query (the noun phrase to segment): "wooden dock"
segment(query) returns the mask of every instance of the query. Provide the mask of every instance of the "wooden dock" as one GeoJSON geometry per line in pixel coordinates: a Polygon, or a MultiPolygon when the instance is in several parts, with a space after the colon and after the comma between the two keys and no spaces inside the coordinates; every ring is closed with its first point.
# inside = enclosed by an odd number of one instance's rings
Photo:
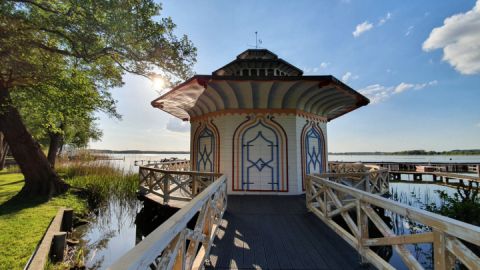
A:
{"type": "Polygon", "coordinates": [[[412,182],[416,184],[434,184],[448,187],[456,189],[456,188],[467,189],[471,188],[478,189],[480,186],[480,177],[475,177],[477,176],[440,172],[429,172],[407,171],[390,171],[389,174],[390,179],[389,182],[392,183],[397,183],[412,182]],[[406,175],[409,179],[408,180],[402,179],[402,175],[406,175]],[[428,179],[425,179],[425,176],[430,176],[432,180],[428,179]],[[410,180],[410,176],[414,176],[412,180],[410,180]]]}
{"type": "Polygon", "coordinates": [[[146,196],[159,196],[162,204],[188,199],[188,203],[113,264],[109,269],[121,270],[140,269],[307,269],[363,269],[367,268],[395,269],[388,259],[375,252],[377,246],[390,246],[398,255],[405,266],[410,269],[424,269],[408,245],[422,243],[432,244],[435,269],[452,269],[458,260],[468,269],[479,269],[480,258],[475,252],[480,246],[480,227],[475,226],[396,202],[380,196],[388,183],[388,173],[384,168],[357,172],[348,170],[307,176],[305,196],[245,195],[227,195],[227,176],[212,173],[170,170],[158,168],[140,167],[140,187],[148,190],[146,196]],[[433,230],[414,234],[397,234],[381,216],[381,209],[397,214],[414,223],[424,224],[433,230]],[[180,197],[175,193],[182,190],[188,197],[180,197]]]}
{"type": "MultiPolygon", "coordinates": [[[[388,169],[390,171],[417,171],[419,166],[426,167],[430,168],[437,172],[454,173],[472,173],[479,177],[480,177],[480,164],[477,162],[412,162],[403,162],[367,161],[363,161],[362,164],[380,167],[388,169]]],[[[350,164],[356,162],[349,162],[333,161],[328,163],[329,165],[342,164],[350,164]]]]}
{"type": "Polygon", "coordinates": [[[400,175],[413,175],[413,180],[420,180],[418,181],[424,180],[422,176],[427,175],[433,176],[432,177],[432,181],[443,181],[444,178],[445,180],[446,181],[452,179],[471,181],[476,182],[480,182],[480,177],[478,177],[470,175],[466,175],[450,173],[440,172],[428,172],[408,171],[389,171],[390,174],[393,179],[390,180],[395,180],[399,179],[400,175]]]}
{"type": "MultiPolygon", "coordinates": [[[[308,212],[305,206],[305,196],[268,196],[260,195],[254,196],[228,195],[228,207],[213,244],[206,269],[360,269],[362,265],[359,253],[314,215],[308,212]]],[[[367,266],[361,269],[369,269],[367,266]]]]}

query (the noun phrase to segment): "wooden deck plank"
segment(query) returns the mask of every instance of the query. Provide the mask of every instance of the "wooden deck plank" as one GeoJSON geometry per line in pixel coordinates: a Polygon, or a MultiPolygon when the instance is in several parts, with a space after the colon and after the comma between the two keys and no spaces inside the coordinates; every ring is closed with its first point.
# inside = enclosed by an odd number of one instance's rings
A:
{"type": "MultiPolygon", "coordinates": [[[[265,240],[264,241],[268,243],[268,249],[270,254],[275,253],[275,257],[269,257],[269,260],[276,260],[278,264],[278,269],[292,269],[291,258],[290,259],[291,254],[288,253],[288,247],[284,245],[284,243],[280,237],[278,237],[278,230],[272,230],[272,226],[278,226],[279,222],[280,216],[270,215],[266,215],[261,223],[260,229],[265,240]]],[[[272,269],[274,269],[275,263],[272,262],[272,269]]]]}
{"type": "Polygon", "coordinates": [[[214,245],[211,250],[215,250],[215,254],[217,255],[218,259],[217,258],[218,263],[213,265],[213,261],[211,261],[212,265],[217,267],[219,269],[230,269],[230,262],[232,259],[235,247],[235,234],[231,228],[234,225],[231,225],[233,219],[230,212],[226,212],[224,215],[224,223],[226,224],[224,229],[225,233],[222,239],[218,239],[218,236],[214,241],[214,245]]]}
{"type": "Polygon", "coordinates": [[[265,224],[269,224],[264,221],[260,222],[259,219],[256,219],[256,236],[262,245],[267,266],[268,269],[278,269],[280,268],[279,259],[273,245],[271,240],[275,236],[271,233],[267,234],[268,230],[269,229],[264,227],[265,224]]]}
{"type": "MultiPolygon", "coordinates": [[[[315,260],[314,264],[317,268],[320,264],[324,266],[324,268],[328,266],[325,260],[328,260],[328,251],[326,250],[319,251],[315,246],[324,246],[322,245],[316,245],[316,243],[312,243],[311,238],[312,238],[308,229],[304,225],[303,216],[295,216],[293,221],[298,229],[302,231],[302,235],[298,236],[300,241],[302,245],[307,251],[308,256],[315,260]]],[[[332,267],[329,268],[332,269],[332,267]]]]}
{"type": "Polygon", "coordinates": [[[252,225],[247,232],[246,237],[247,240],[252,240],[253,242],[251,249],[252,250],[254,255],[254,259],[253,264],[257,264],[260,268],[265,269],[269,268],[268,265],[264,244],[262,240],[263,237],[258,229],[259,227],[260,229],[260,223],[261,223],[259,218],[254,219],[254,220],[252,225]]]}
{"type": "Polygon", "coordinates": [[[220,238],[215,239],[210,255],[211,259],[207,269],[358,269],[362,268],[358,253],[311,213],[306,210],[304,196],[247,196],[231,195],[228,199],[228,209],[224,216],[225,222],[225,227],[220,238]]]}
{"type": "Polygon", "coordinates": [[[313,265],[309,261],[309,256],[306,256],[306,248],[299,245],[298,241],[298,237],[302,235],[305,232],[299,231],[297,227],[293,226],[289,221],[294,215],[290,215],[288,216],[282,216],[280,221],[281,227],[281,231],[278,233],[281,238],[285,240],[285,245],[289,250],[291,254],[292,265],[294,269],[314,269],[313,265]]]}
{"type": "MultiPolygon", "coordinates": [[[[338,239],[334,238],[333,243],[328,233],[315,233],[316,230],[329,231],[330,229],[314,217],[312,219],[309,215],[302,217],[307,220],[302,220],[301,224],[304,228],[305,233],[317,252],[324,260],[327,269],[348,269],[350,264],[356,264],[356,262],[351,260],[351,258],[345,258],[341,250],[344,247],[341,247],[341,243],[338,239]]],[[[348,252],[351,253],[349,244],[345,243],[348,252]]],[[[333,231],[330,232],[334,233],[333,231]]]]}

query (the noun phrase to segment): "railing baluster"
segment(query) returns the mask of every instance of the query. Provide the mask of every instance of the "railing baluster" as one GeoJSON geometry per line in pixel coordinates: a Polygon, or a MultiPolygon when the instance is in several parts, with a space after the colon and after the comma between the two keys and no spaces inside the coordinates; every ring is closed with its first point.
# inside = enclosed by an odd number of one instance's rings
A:
{"type": "Polygon", "coordinates": [[[435,270],[447,270],[446,258],[447,258],[446,254],[445,237],[444,233],[435,229],[433,231],[434,238],[433,245],[433,250],[434,264],[435,270]]]}
{"type": "Polygon", "coordinates": [[[163,178],[163,194],[164,204],[168,204],[168,203],[170,199],[170,174],[165,174],[163,178]]]}
{"type": "Polygon", "coordinates": [[[197,176],[193,175],[191,176],[192,178],[192,198],[197,195],[198,189],[198,187],[197,176]]]}
{"type": "MultiPolygon", "coordinates": [[[[178,171],[164,170],[162,165],[162,169],[147,167],[141,167],[140,180],[145,179],[143,171],[148,171],[151,178],[156,174],[162,174],[157,185],[161,186],[163,191],[164,203],[177,198],[170,193],[185,188],[191,188],[190,197],[190,202],[152,232],[136,246],[112,265],[111,269],[125,270],[130,269],[148,269],[151,265],[157,269],[183,269],[202,268],[204,263],[207,258],[213,241],[227,205],[227,193],[226,176],[217,173],[195,172],[186,170],[178,171]],[[194,231],[187,229],[187,223],[200,211],[194,231]],[[200,177],[217,178],[213,181],[209,180],[207,185],[201,184],[200,177]],[[187,234],[190,241],[188,247],[186,243],[187,234]],[[172,177],[176,177],[173,182],[172,177]]],[[[170,164],[170,168],[174,166],[170,164]]]]}
{"type": "MultiPolygon", "coordinates": [[[[406,205],[348,186],[347,174],[343,173],[338,176],[330,172],[324,176],[329,178],[321,178],[322,175],[316,176],[308,176],[306,188],[307,200],[307,208],[324,222],[351,245],[357,249],[365,263],[366,259],[380,269],[394,269],[389,263],[372,251],[369,247],[386,245],[392,246],[410,269],[424,269],[406,245],[420,243],[433,243],[435,269],[453,269],[457,260],[469,269],[480,269],[480,257],[473,252],[465,242],[480,246],[480,227],[475,226],[458,221],[406,205]],[[396,235],[372,207],[378,207],[405,217],[411,221],[423,224],[432,228],[434,232],[428,232],[409,235],[396,235]],[[371,220],[384,236],[379,238],[370,238],[368,234],[368,225],[371,220]],[[341,213],[354,236],[329,217],[341,213]],[[350,218],[346,212],[351,208],[352,199],[355,199],[356,219],[356,224],[349,223],[350,218]],[[333,202],[334,210],[330,210],[330,202],[333,202]],[[323,197],[323,201],[318,198],[311,198],[318,196],[323,197]],[[337,183],[336,179],[344,179],[337,183]]],[[[379,171],[370,176],[371,192],[384,191],[388,186],[388,176],[379,171]]],[[[351,173],[358,178],[358,173],[351,173]]],[[[365,190],[369,189],[365,185],[365,190]]]]}
{"type": "Polygon", "coordinates": [[[369,248],[368,247],[364,247],[363,243],[364,241],[365,240],[369,238],[368,219],[367,215],[363,212],[362,208],[363,202],[362,204],[361,200],[356,200],[357,225],[359,229],[359,234],[357,237],[358,245],[358,249],[361,256],[362,263],[366,263],[367,261],[365,252],[365,248],[369,248]]]}

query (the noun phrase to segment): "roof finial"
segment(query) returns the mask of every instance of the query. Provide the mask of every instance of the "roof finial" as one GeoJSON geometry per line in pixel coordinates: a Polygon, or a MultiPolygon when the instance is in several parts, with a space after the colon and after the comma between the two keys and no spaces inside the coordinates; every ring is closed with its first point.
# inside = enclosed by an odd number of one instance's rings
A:
{"type": "Polygon", "coordinates": [[[258,31],[255,31],[255,40],[256,38],[255,42],[256,42],[255,48],[258,49],[258,47],[261,43],[262,45],[262,40],[260,39],[258,39],[258,31]]]}

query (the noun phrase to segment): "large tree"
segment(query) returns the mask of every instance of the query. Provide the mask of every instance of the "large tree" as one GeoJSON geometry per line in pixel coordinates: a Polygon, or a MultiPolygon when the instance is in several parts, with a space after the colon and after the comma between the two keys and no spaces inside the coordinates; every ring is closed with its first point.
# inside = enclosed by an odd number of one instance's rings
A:
{"type": "Polygon", "coordinates": [[[0,132],[0,170],[3,170],[5,167],[6,162],[6,158],[8,154],[9,150],[9,147],[2,132],[0,132]]]}
{"type": "Polygon", "coordinates": [[[115,101],[106,89],[99,89],[91,77],[90,71],[77,70],[74,66],[57,75],[56,80],[45,85],[38,85],[33,88],[25,87],[19,88],[12,92],[12,102],[18,108],[26,126],[35,139],[42,145],[48,147],[47,159],[54,168],[56,157],[63,144],[70,144],[79,147],[87,146],[89,139],[98,140],[102,134],[95,124],[94,112],[101,111],[115,118],[120,118],[116,110],[115,101]]]}
{"type": "Polygon", "coordinates": [[[124,71],[148,77],[157,72],[168,78],[184,78],[190,75],[191,67],[195,60],[196,50],[186,36],[178,37],[173,33],[175,25],[170,18],[159,18],[161,6],[150,0],[125,0],[121,1],[101,0],[62,0],[58,1],[36,0],[8,0],[0,2],[0,89],[0,127],[25,178],[25,185],[21,193],[27,196],[46,195],[50,196],[65,191],[68,187],[53,170],[38,144],[27,130],[11,97],[13,92],[28,89],[35,92],[37,88],[54,84],[59,74],[73,68],[89,72],[89,77],[97,86],[96,90],[107,89],[120,83],[124,71]]]}

